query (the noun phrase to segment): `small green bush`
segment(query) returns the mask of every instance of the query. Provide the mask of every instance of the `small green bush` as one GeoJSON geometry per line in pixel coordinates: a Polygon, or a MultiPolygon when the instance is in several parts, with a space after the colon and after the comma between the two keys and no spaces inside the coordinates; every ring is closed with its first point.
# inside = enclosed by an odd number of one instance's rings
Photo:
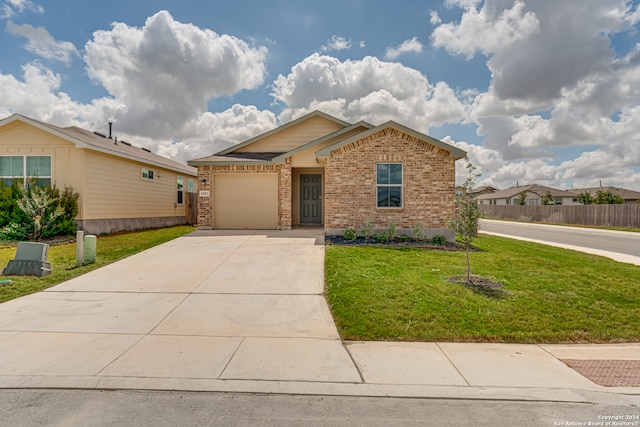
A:
{"type": "Polygon", "coordinates": [[[442,246],[446,245],[447,241],[447,238],[443,235],[435,235],[431,240],[431,242],[435,245],[442,246]]]}
{"type": "Polygon", "coordinates": [[[386,231],[384,231],[380,234],[376,234],[375,236],[375,240],[379,243],[383,243],[384,244],[389,243],[389,237],[386,231]]]}
{"type": "Polygon", "coordinates": [[[356,240],[356,233],[354,229],[352,228],[347,228],[344,232],[343,237],[345,240],[350,241],[356,240]]]}
{"type": "Polygon", "coordinates": [[[387,228],[387,233],[389,240],[393,241],[395,239],[397,232],[397,223],[395,222],[390,222],[387,228]]]}
{"type": "Polygon", "coordinates": [[[421,223],[417,223],[415,227],[412,230],[412,234],[413,238],[417,241],[422,241],[424,238],[424,229],[422,224],[421,223]]]}
{"type": "Polygon", "coordinates": [[[362,235],[368,240],[372,239],[374,235],[374,224],[369,221],[368,220],[367,224],[363,225],[361,229],[362,235]]]}

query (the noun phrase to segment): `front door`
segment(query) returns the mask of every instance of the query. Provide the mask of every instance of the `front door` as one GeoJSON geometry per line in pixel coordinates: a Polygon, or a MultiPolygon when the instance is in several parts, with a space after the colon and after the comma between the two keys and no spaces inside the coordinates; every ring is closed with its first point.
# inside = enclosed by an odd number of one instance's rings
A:
{"type": "Polygon", "coordinates": [[[322,216],[321,193],[322,185],[321,174],[300,174],[300,199],[301,203],[300,210],[300,224],[322,224],[322,216]]]}

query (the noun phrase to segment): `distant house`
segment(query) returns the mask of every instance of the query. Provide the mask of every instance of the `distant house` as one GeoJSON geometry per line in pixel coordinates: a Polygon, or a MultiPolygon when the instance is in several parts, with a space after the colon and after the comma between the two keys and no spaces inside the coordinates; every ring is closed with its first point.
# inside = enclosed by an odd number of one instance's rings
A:
{"type": "Polygon", "coordinates": [[[79,195],[79,213],[76,220],[79,229],[92,234],[166,226],[185,223],[187,191],[195,192],[197,173],[196,169],[153,153],[146,149],[134,146],[129,143],[76,127],[58,127],[20,115],[15,114],[0,121],[0,179],[8,184],[17,179],[25,183],[32,178],[44,185],[55,184],[59,189],[70,185],[79,195]]]}
{"type": "Polygon", "coordinates": [[[536,184],[531,185],[517,186],[491,193],[483,194],[475,197],[479,204],[488,205],[520,205],[523,193],[525,196],[525,204],[531,206],[540,205],[544,204],[543,199],[550,195],[552,199],[548,204],[559,205],[575,205],[579,204],[576,191],[569,191],[561,190],[536,184]]]}
{"type": "MultiPolygon", "coordinates": [[[[490,186],[481,186],[479,187],[473,188],[472,193],[473,196],[476,197],[483,194],[490,194],[495,192],[499,190],[495,188],[490,186]]],[[[455,193],[457,198],[458,197],[464,195],[465,191],[464,187],[460,186],[456,186],[455,189],[455,193]]]]}
{"type": "Polygon", "coordinates": [[[597,187],[577,189],[572,189],[571,192],[577,195],[582,193],[587,192],[591,194],[591,196],[595,196],[598,191],[609,192],[615,195],[619,195],[623,199],[625,204],[630,203],[640,203],[640,192],[617,187],[606,186],[604,187],[597,187]]]}
{"type": "Polygon", "coordinates": [[[394,223],[399,229],[421,226],[439,234],[452,235],[447,229],[447,221],[454,213],[455,161],[466,156],[464,151],[392,121],[376,126],[363,122],[352,124],[321,112],[316,111],[214,155],[189,161],[199,172],[198,226],[205,228],[256,229],[285,229],[308,225],[323,226],[327,232],[333,233],[370,224],[382,229],[394,223]]]}

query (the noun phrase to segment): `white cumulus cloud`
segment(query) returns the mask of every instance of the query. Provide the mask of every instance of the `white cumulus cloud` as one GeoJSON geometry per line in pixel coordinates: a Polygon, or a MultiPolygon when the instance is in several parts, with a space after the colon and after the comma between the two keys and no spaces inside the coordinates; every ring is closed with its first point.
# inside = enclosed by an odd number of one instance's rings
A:
{"type": "MultiPolygon", "coordinates": [[[[459,23],[444,23],[440,25],[433,31],[432,38],[435,47],[442,47],[453,53],[465,55],[469,59],[478,51],[489,54],[517,40],[525,38],[539,31],[539,22],[535,14],[530,11],[525,11],[526,4],[522,1],[516,1],[511,8],[505,8],[501,10],[493,5],[499,2],[489,0],[479,11],[476,6],[478,1],[452,2],[466,9],[459,23]]],[[[435,21],[432,13],[431,22],[438,22],[439,18],[435,21]]]]}
{"type": "Polygon", "coordinates": [[[73,56],[79,54],[76,48],[71,42],[65,41],[58,41],[54,39],[45,27],[34,27],[28,24],[17,25],[11,21],[8,21],[6,28],[9,33],[27,38],[28,42],[25,46],[25,49],[45,59],[59,61],[68,64],[71,60],[73,56]]]}
{"type": "Polygon", "coordinates": [[[515,177],[521,174],[520,182],[533,180],[562,187],[572,184],[586,185],[588,180],[603,181],[603,185],[621,185],[636,182],[630,188],[640,188],[640,183],[637,179],[640,168],[640,114],[640,44],[615,52],[610,39],[616,34],[633,35],[640,18],[638,5],[626,0],[565,0],[561,2],[487,0],[483,2],[450,1],[449,5],[463,8],[461,21],[440,24],[433,32],[432,39],[435,46],[441,47],[454,54],[470,57],[481,51],[486,55],[491,78],[488,89],[478,94],[469,106],[469,119],[478,125],[478,134],[484,138],[482,150],[498,153],[504,164],[498,168],[487,166],[487,170],[495,170],[491,178],[498,186],[509,186],[515,177]],[[567,151],[569,147],[584,147],[585,151],[575,159],[558,164],[554,157],[558,149],[567,151]]]}
{"type": "Polygon", "coordinates": [[[455,92],[443,81],[435,85],[430,84],[426,76],[416,70],[397,63],[385,62],[373,57],[366,57],[361,60],[347,60],[343,62],[331,56],[313,54],[294,66],[289,74],[278,76],[272,87],[275,101],[284,103],[286,107],[280,115],[280,119],[285,122],[305,114],[315,109],[321,109],[326,112],[351,122],[366,120],[374,124],[379,124],[388,120],[396,120],[425,133],[430,127],[449,122],[459,122],[465,114],[464,106],[458,99],[455,92]]]}
{"type": "Polygon", "coordinates": [[[333,35],[326,45],[321,46],[321,50],[324,52],[333,50],[337,51],[350,49],[352,46],[352,41],[341,36],[333,35]]]}
{"type": "Polygon", "coordinates": [[[44,11],[43,7],[36,4],[29,0],[5,0],[0,7],[0,19],[6,19],[11,18],[26,11],[30,11],[38,13],[43,13],[44,11]]]}
{"type": "Polygon", "coordinates": [[[122,111],[116,118],[127,132],[133,133],[144,128],[149,136],[160,137],[191,132],[184,126],[206,111],[207,101],[213,98],[231,95],[239,91],[258,87],[264,81],[267,48],[253,46],[234,36],[217,34],[213,31],[177,21],[166,11],[161,11],[148,18],[142,28],[132,27],[122,23],[115,23],[111,30],[96,31],[85,47],[85,59],[89,76],[97,83],[105,87],[114,98],[126,105],[126,111],[122,111]]]}
{"type": "Polygon", "coordinates": [[[392,60],[397,59],[400,55],[408,53],[421,53],[423,50],[423,44],[415,37],[411,38],[413,39],[408,39],[401,43],[398,47],[392,48],[388,48],[385,54],[385,58],[392,60]]]}

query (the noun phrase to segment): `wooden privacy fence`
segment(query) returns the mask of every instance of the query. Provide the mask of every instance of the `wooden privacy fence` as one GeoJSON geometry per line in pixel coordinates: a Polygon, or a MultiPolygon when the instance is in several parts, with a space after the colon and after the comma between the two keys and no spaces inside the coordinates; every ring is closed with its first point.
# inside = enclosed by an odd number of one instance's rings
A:
{"type": "Polygon", "coordinates": [[[553,205],[549,206],[491,205],[478,205],[481,211],[486,212],[486,218],[493,219],[505,219],[534,222],[540,222],[560,224],[592,225],[597,226],[640,228],[640,203],[633,204],[601,205],[583,205],[567,206],[553,205]]]}
{"type": "Polygon", "coordinates": [[[194,225],[197,224],[197,204],[198,194],[194,192],[186,192],[186,199],[187,202],[186,207],[186,224],[194,225]]]}

